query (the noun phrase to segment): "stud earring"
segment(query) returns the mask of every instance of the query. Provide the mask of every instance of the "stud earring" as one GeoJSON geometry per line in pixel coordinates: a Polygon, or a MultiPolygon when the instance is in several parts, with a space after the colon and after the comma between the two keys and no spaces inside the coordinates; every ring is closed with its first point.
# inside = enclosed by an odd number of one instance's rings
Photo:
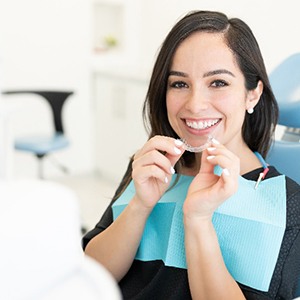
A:
{"type": "Polygon", "coordinates": [[[254,109],[252,108],[250,108],[247,110],[248,114],[252,114],[254,111],[254,109]]]}

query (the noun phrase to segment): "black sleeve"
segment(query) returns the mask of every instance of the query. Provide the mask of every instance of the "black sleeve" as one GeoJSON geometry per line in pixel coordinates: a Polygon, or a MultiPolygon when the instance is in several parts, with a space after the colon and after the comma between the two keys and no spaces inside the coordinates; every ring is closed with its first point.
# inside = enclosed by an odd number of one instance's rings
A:
{"type": "Polygon", "coordinates": [[[82,241],[82,247],[84,251],[86,247],[90,240],[103,231],[112,224],[113,220],[112,206],[114,202],[115,202],[117,197],[124,188],[126,184],[125,179],[126,178],[131,174],[132,170],[132,159],[131,159],[128,166],[123,178],[115,193],[113,198],[100,220],[93,229],[88,232],[83,236],[82,241]]]}
{"type": "Polygon", "coordinates": [[[276,299],[293,299],[297,296],[300,296],[298,287],[300,282],[300,189],[298,184],[291,180],[292,179],[287,178],[287,189],[288,193],[287,212],[287,227],[279,257],[283,257],[283,264],[281,272],[281,279],[278,291],[276,295],[276,299]]]}
{"type": "Polygon", "coordinates": [[[286,228],[279,254],[268,292],[264,292],[258,291],[246,286],[240,285],[241,288],[246,298],[250,300],[277,299],[291,300],[292,299],[299,295],[297,289],[300,282],[300,189],[299,185],[290,179],[286,177],[287,199],[287,221],[286,228]]]}
{"type": "Polygon", "coordinates": [[[82,247],[84,251],[86,247],[90,240],[103,231],[113,222],[113,218],[112,209],[111,207],[114,201],[113,199],[102,216],[100,220],[93,229],[88,232],[83,236],[82,241],[82,247]]]}

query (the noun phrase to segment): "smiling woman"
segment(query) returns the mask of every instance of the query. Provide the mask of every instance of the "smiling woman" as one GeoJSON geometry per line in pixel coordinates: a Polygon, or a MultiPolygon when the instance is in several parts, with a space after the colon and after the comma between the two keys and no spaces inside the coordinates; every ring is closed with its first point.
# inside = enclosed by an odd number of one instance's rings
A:
{"type": "Polygon", "coordinates": [[[186,38],[178,48],[175,54],[171,65],[171,69],[168,82],[167,97],[166,101],[169,121],[172,127],[179,137],[184,138],[190,145],[197,146],[204,143],[207,139],[207,136],[214,132],[214,137],[218,139],[224,144],[230,144],[235,148],[248,148],[242,138],[242,127],[246,110],[255,106],[258,102],[262,93],[263,85],[259,80],[256,89],[247,91],[245,85],[245,80],[242,72],[240,69],[232,52],[228,47],[224,38],[224,34],[214,34],[203,32],[199,32],[193,34],[186,38]]]}
{"type": "Polygon", "coordinates": [[[277,121],[278,107],[270,85],[260,50],[250,28],[240,18],[229,19],[223,13],[207,11],[196,11],[188,14],[175,24],[163,43],[154,66],[144,106],[144,119],[150,130],[148,141],[132,157],[123,179],[111,203],[97,225],[83,237],[83,244],[86,254],[101,262],[118,280],[124,299],[293,299],[300,274],[300,186],[263,161],[269,150],[277,121]],[[262,173],[264,180],[258,185],[254,184],[262,173]],[[182,138],[192,147],[184,146],[182,138]]]}

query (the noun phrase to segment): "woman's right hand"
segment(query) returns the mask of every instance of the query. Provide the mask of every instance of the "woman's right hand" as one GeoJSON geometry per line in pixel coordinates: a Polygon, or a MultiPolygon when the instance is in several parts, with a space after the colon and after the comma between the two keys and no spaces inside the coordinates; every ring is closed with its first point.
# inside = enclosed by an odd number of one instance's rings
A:
{"type": "Polygon", "coordinates": [[[170,137],[160,136],[154,136],[153,138],[149,139],[143,147],[135,154],[132,166],[132,177],[134,182],[136,193],[135,198],[144,208],[152,210],[155,205],[166,191],[169,186],[172,174],[174,174],[174,166],[184,152],[183,144],[180,141],[170,137]]]}
{"type": "Polygon", "coordinates": [[[132,165],[132,176],[136,191],[135,195],[119,216],[114,221],[108,228],[93,238],[88,244],[85,251],[89,255],[105,266],[113,275],[118,282],[125,276],[132,265],[140,243],[148,217],[156,203],[165,192],[169,185],[171,179],[173,167],[184,151],[183,145],[178,143],[174,138],[159,136],[154,136],[135,154],[132,165]],[[122,256],[121,253],[115,249],[122,249],[122,256]]]}

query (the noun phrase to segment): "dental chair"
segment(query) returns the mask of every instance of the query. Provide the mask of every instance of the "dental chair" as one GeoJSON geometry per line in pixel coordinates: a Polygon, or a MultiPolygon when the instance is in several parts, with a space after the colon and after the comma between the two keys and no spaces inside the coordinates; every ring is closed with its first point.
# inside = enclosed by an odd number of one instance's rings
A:
{"type": "Polygon", "coordinates": [[[283,126],[284,132],[280,140],[275,140],[268,157],[268,162],[275,165],[279,171],[290,177],[300,184],[300,53],[296,53],[284,60],[269,76],[272,88],[279,105],[279,125],[283,126]]]}
{"type": "Polygon", "coordinates": [[[282,138],[282,140],[294,142],[300,142],[300,70],[300,53],[295,53],[287,58],[278,66],[273,70],[269,76],[272,88],[278,102],[280,111],[279,116],[279,125],[286,126],[285,132],[282,138]]]}
{"type": "MultiPolygon", "coordinates": [[[[275,140],[273,145],[267,158],[267,162],[271,165],[276,166],[277,170],[291,178],[299,184],[300,184],[300,53],[297,53],[290,56],[281,63],[269,76],[272,88],[279,105],[279,121],[278,123],[284,131],[280,140],[275,140]]],[[[295,296],[296,297],[300,297],[300,278],[295,296]]]]}

